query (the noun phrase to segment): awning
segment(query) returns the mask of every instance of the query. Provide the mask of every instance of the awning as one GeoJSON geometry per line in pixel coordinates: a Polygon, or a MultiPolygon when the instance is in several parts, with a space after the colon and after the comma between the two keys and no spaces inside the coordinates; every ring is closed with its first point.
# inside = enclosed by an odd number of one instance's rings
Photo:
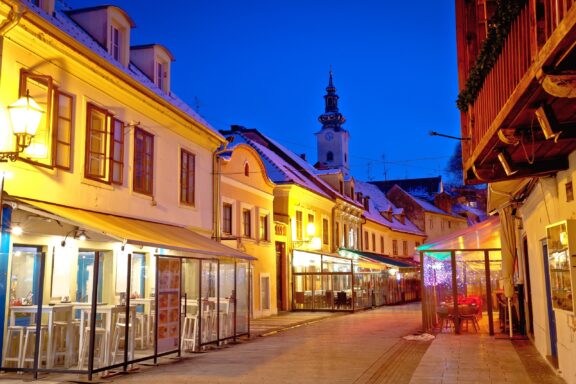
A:
{"type": "Polygon", "coordinates": [[[517,179],[492,183],[488,184],[487,208],[487,212],[491,213],[508,204],[514,200],[514,195],[516,194],[524,188],[531,182],[531,178],[526,178],[522,179],[517,179]]]}
{"type": "Polygon", "coordinates": [[[25,199],[17,199],[18,208],[34,212],[38,209],[76,223],[84,229],[100,233],[128,244],[163,248],[216,257],[220,256],[252,260],[256,260],[256,258],[221,244],[184,227],[147,221],[143,220],[85,210],[49,203],[25,199]]]}
{"type": "Polygon", "coordinates": [[[340,248],[339,253],[343,256],[349,257],[354,256],[365,259],[372,262],[377,262],[382,264],[386,264],[390,266],[398,267],[403,268],[416,268],[420,265],[415,262],[407,260],[401,260],[389,257],[374,253],[344,248],[340,248]]]}
{"type": "Polygon", "coordinates": [[[479,250],[484,249],[501,249],[500,234],[500,218],[497,216],[492,216],[486,220],[464,229],[452,233],[437,239],[433,242],[424,244],[417,248],[418,251],[449,250],[470,250],[475,249],[479,250]]]}

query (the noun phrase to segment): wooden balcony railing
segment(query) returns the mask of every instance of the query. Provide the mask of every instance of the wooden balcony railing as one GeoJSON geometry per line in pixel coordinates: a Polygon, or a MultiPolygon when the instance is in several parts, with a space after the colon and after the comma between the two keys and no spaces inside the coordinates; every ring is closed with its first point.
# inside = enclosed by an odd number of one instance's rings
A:
{"type": "Polygon", "coordinates": [[[469,158],[485,136],[499,113],[529,69],[539,52],[574,4],[576,0],[530,0],[512,24],[508,36],[500,54],[494,66],[485,79],[481,89],[475,101],[463,115],[467,121],[463,135],[467,137],[472,137],[470,141],[463,143],[463,156],[465,161],[469,158]]]}
{"type": "Polygon", "coordinates": [[[468,111],[469,122],[467,126],[469,131],[464,135],[473,139],[465,143],[463,150],[463,155],[465,159],[472,155],[472,151],[476,148],[503,106],[510,96],[528,69],[532,60],[529,6],[527,5],[521,12],[518,17],[513,23],[501,53],[494,66],[487,76],[475,102],[468,111]]]}

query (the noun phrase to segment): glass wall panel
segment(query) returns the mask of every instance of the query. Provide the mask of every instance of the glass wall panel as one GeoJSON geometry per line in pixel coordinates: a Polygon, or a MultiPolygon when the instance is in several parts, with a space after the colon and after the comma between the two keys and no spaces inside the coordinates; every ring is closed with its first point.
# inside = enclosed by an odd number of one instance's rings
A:
{"type": "MultiPolygon", "coordinates": [[[[131,320],[130,324],[134,324],[134,332],[130,328],[129,336],[129,340],[133,340],[129,346],[130,350],[129,358],[139,359],[147,357],[153,358],[155,347],[154,331],[156,322],[156,300],[154,291],[156,275],[156,256],[148,254],[136,252],[132,254],[131,269],[130,304],[131,308],[130,312],[131,320]]],[[[113,348],[123,348],[125,344],[122,335],[115,335],[113,348]]]]}
{"type": "Polygon", "coordinates": [[[352,310],[352,274],[334,274],[333,277],[334,292],[336,293],[335,298],[335,309],[344,310],[352,310]]]}
{"type": "Polygon", "coordinates": [[[247,262],[242,262],[238,261],[236,265],[236,295],[235,293],[236,301],[236,335],[240,335],[248,333],[249,327],[249,284],[250,264],[247,262]]]}
{"type": "Polygon", "coordinates": [[[219,278],[220,285],[218,301],[219,305],[218,311],[219,313],[219,330],[220,334],[219,338],[222,339],[234,336],[234,299],[235,291],[234,287],[235,279],[235,265],[233,261],[221,261],[220,264],[220,280],[219,278]]]}
{"type": "Polygon", "coordinates": [[[439,253],[431,253],[424,253],[424,287],[423,310],[428,318],[427,322],[438,325],[441,331],[453,329],[454,325],[454,311],[451,258],[449,252],[439,253]]]}
{"type": "Polygon", "coordinates": [[[218,315],[216,306],[218,294],[218,262],[210,260],[202,260],[201,265],[201,300],[202,304],[201,311],[200,327],[201,339],[201,344],[216,342],[218,338],[217,329],[218,315]]]}
{"type": "Polygon", "coordinates": [[[181,335],[182,333],[181,347],[182,351],[194,351],[198,350],[199,344],[199,316],[200,260],[194,259],[182,259],[182,308],[181,312],[182,318],[182,326],[181,335]]]}

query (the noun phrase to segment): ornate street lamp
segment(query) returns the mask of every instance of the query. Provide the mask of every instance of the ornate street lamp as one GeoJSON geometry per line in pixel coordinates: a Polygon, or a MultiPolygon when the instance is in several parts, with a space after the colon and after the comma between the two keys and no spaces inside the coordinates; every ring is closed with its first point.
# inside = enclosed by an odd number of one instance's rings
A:
{"type": "Polygon", "coordinates": [[[42,116],[44,112],[41,108],[32,98],[27,90],[26,96],[22,97],[12,104],[8,106],[9,119],[12,132],[16,137],[16,146],[15,151],[0,152],[0,162],[4,162],[8,160],[12,161],[16,161],[23,150],[30,145],[32,139],[35,135],[42,116]]]}

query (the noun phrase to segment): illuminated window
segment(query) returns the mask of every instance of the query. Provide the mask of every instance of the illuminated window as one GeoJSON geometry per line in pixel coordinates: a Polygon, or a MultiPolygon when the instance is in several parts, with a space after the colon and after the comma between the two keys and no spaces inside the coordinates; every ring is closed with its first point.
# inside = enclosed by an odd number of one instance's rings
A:
{"type": "Polygon", "coordinates": [[[223,232],[228,235],[232,235],[232,204],[227,203],[223,203],[225,204],[222,204],[222,232],[223,232]]]}
{"type": "Polygon", "coordinates": [[[72,156],[72,138],[73,116],[73,100],[72,96],[56,90],[56,101],[57,105],[55,107],[56,114],[54,140],[54,166],[61,169],[70,170],[71,168],[72,156]]]}
{"type": "Polygon", "coordinates": [[[232,233],[232,204],[227,203],[223,203],[223,232],[226,234],[231,235],[232,233]]]}
{"type": "Polygon", "coordinates": [[[323,220],[322,235],[323,240],[323,244],[328,245],[329,243],[329,224],[328,219],[324,218],[323,220]]]}
{"type": "Polygon", "coordinates": [[[134,160],[133,183],[133,190],[136,192],[148,195],[153,195],[153,172],[154,150],[154,136],[140,128],[136,127],[134,133],[134,160]]]}
{"type": "Polygon", "coordinates": [[[122,122],[114,117],[106,110],[89,103],[87,109],[86,141],[85,162],[85,177],[94,180],[116,184],[123,184],[124,157],[124,127],[122,122]]]}
{"type": "Polygon", "coordinates": [[[251,211],[248,209],[243,209],[242,213],[243,225],[243,236],[247,238],[251,238],[251,211]]]}
{"type": "Polygon", "coordinates": [[[259,240],[264,241],[269,241],[268,226],[269,216],[267,215],[261,215],[259,219],[259,240]]]}
{"type": "Polygon", "coordinates": [[[384,237],[382,236],[380,236],[380,253],[384,254],[384,237]]]}
{"type": "Polygon", "coordinates": [[[393,254],[395,256],[399,255],[398,254],[398,244],[397,240],[393,240],[392,242],[393,254]]]}
{"type": "Polygon", "coordinates": [[[404,240],[403,243],[403,255],[406,256],[408,255],[408,244],[406,240],[404,240]]]}
{"type": "Polygon", "coordinates": [[[376,238],[374,233],[372,233],[372,251],[375,252],[376,250],[376,238]]]}
{"type": "Polygon", "coordinates": [[[181,163],[180,186],[180,202],[186,205],[194,206],[195,202],[195,155],[187,151],[182,149],[181,152],[181,163]]]}
{"type": "Polygon", "coordinates": [[[109,115],[107,111],[92,104],[88,104],[87,109],[87,126],[86,141],[85,164],[85,177],[91,179],[100,181],[109,182],[109,161],[108,152],[110,144],[109,137],[109,115]]]}
{"type": "Polygon", "coordinates": [[[302,240],[303,238],[303,216],[301,211],[296,211],[296,239],[298,240],[302,240]]]}

